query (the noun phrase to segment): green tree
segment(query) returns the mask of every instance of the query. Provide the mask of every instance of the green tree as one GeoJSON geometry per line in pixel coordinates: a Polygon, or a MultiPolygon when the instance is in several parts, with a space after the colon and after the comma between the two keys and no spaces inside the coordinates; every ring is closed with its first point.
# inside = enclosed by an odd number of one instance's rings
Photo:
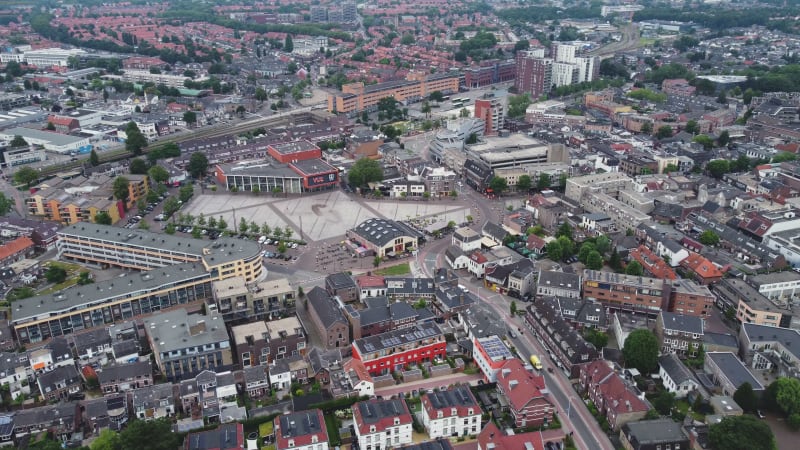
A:
{"type": "Polygon", "coordinates": [[[249,229],[249,225],[247,220],[243,216],[240,220],[238,229],[241,234],[243,234],[247,233],[249,229]]]}
{"type": "Polygon", "coordinates": [[[10,212],[14,205],[13,200],[7,198],[3,192],[0,192],[0,216],[6,215],[10,212]]]}
{"type": "Polygon", "coordinates": [[[529,97],[528,93],[514,96],[510,96],[508,100],[508,116],[512,118],[521,118],[525,116],[527,108],[531,103],[530,95],[529,97]]]}
{"type": "Polygon", "coordinates": [[[192,127],[196,124],[197,120],[197,116],[195,112],[193,111],[185,111],[183,115],[183,121],[187,123],[190,127],[192,127]]]}
{"type": "Polygon", "coordinates": [[[489,187],[495,195],[500,195],[508,189],[507,179],[503,177],[494,176],[489,183],[489,187]]]}
{"type": "Polygon", "coordinates": [[[674,173],[679,171],[679,169],[677,165],[670,163],[664,168],[663,172],[666,174],[674,173]]]}
{"type": "Polygon", "coordinates": [[[730,135],[728,131],[729,130],[723,130],[717,139],[717,144],[721,147],[727,146],[728,143],[730,139],[730,135]]]}
{"type": "Polygon", "coordinates": [[[145,220],[141,220],[138,224],[138,229],[147,230],[151,229],[149,223],[145,220]]]}
{"type": "Polygon", "coordinates": [[[658,339],[649,329],[637,329],[629,334],[624,343],[622,352],[626,367],[632,367],[637,369],[644,374],[649,374],[657,368],[657,362],[659,347],[658,339]]]}
{"type": "Polygon", "coordinates": [[[98,166],[100,162],[99,160],[99,156],[96,151],[95,149],[92,149],[90,153],[89,161],[92,166],[94,167],[98,166]]]}
{"type": "Polygon", "coordinates": [[[50,121],[48,121],[46,127],[45,125],[45,130],[50,131],[56,131],[56,128],[54,124],[50,121]]]}
{"type": "Polygon", "coordinates": [[[626,265],[625,272],[628,275],[638,276],[642,276],[644,271],[642,264],[635,260],[626,265]]]}
{"type": "Polygon", "coordinates": [[[777,446],[773,433],[767,424],[751,415],[743,415],[741,416],[728,416],[723,418],[721,422],[711,425],[709,429],[708,441],[712,450],[776,450],[777,446]]]}
{"type": "Polygon", "coordinates": [[[570,238],[566,236],[557,236],[557,240],[562,250],[563,257],[566,258],[572,256],[576,251],[574,242],[570,238]]]}
{"type": "Polygon", "coordinates": [[[654,408],[662,415],[666,416],[670,415],[674,402],[675,398],[674,394],[668,391],[664,390],[654,399],[653,404],[654,408]]]}
{"type": "Polygon", "coordinates": [[[514,316],[517,314],[517,307],[516,302],[512,300],[510,304],[510,313],[513,317],[514,316]]]}
{"type": "Polygon", "coordinates": [[[545,248],[547,257],[551,260],[557,262],[562,260],[563,256],[562,250],[560,245],[558,241],[554,240],[547,244],[545,248]]]}
{"type": "Polygon", "coordinates": [[[199,178],[206,175],[208,168],[209,163],[206,155],[201,152],[196,152],[191,155],[189,162],[186,167],[191,176],[195,178],[199,178]]]}
{"type": "Polygon", "coordinates": [[[168,222],[164,229],[165,233],[170,235],[174,235],[176,231],[176,229],[175,225],[171,222],[169,224],[168,222]]]}
{"type": "Polygon", "coordinates": [[[79,285],[86,285],[94,283],[94,281],[91,277],[91,273],[87,271],[84,271],[79,273],[79,277],[77,283],[79,285]]]}
{"type": "Polygon", "coordinates": [[[609,261],[609,265],[614,271],[618,272],[621,270],[622,266],[621,258],[616,248],[614,248],[610,256],[609,261]]]}
{"type": "Polygon", "coordinates": [[[152,421],[145,421],[137,420],[129,421],[125,429],[119,433],[120,446],[119,450],[138,450],[142,449],[153,450],[173,450],[179,446],[179,435],[172,432],[172,423],[166,419],[159,419],[152,421]]]}
{"type": "Polygon", "coordinates": [[[771,162],[774,163],[779,163],[783,162],[794,161],[797,159],[797,155],[795,153],[787,152],[783,152],[783,151],[778,153],[772,158],[771,162]]]}
{"type": "Polygon", "coordinates": [[[118,199],[126,202],[128,198],[129,192],[129,187],[130,183],[128,179],[120,176],[115,179],[113,183],[113,189],[112,187],[114,197],[118,199]]]}
{"type": "Polygon", "coordinates": [[[698,133],[700,130],[698,124],[696,120],[688,120],[686,126],[685,125],[685,130],[687,133],[694,134],[698,133]]]}
{"type": "Polygon", "coordinates": [[[712,230],[709,229],[702,232],[698,237],[701,244],[709,246],[715,246],[720,242],[720,238],[718,234],[712,230]]]}
{"type": "Polygon", "coordinates": [[[127,151],[135,155],[140,155],[143,153],[143,149],[147,146],[147,140],[140,130],[137,124],[133,120],[127,124],[125,132],[126,136],[125,146],[127,151]]]}
{"type": "Polygon", "coordinates": [[[169,178],[169,172],[163,167],[159,165],[155,165],[148,170],[147,173],[152,182],[157,184],[161,184],[167,182],[169,178]]]}
{"type": "Polygon", "coordinates": [[[711,176],[718,179],[722,178],[723,175],[730,172],[730,164],[728,160],[722,159],[718,159],[710,161],[706,164],[706,169],[711,176]]]}
{"type": "Polygon", "coordinates": [[[9,144],[9,147],[13,148],[18,147],[23,147],[28,146],[28,144],[26,140],[20,135],[15,135],[14,137],[9,144]]]}
{"type": "Polygon", "coordinates": [[[186,184],[179,189],[179,200],[182,202],[187,202],[192,197],[194,193],[194,189],[193,185],[189,184],[186,184]]]}
{"type": "Polygon", "coordinates": [[[165,216],[170,217],[176,212],[177,212],[180,207],[177,197],[171,196],[164,201],[163,206],[163,212],[165,216]]]}
{"type": "Polygon", "coordinates": [[[589,253],[597,251],[595,243],[589,241],[585,241],[580,247],[578,254],[578,258],[580,262],[586,263],[589,253]]]}
{"type": "Polygon", "coordinates": [[[596,248],[599,253],[604,254],[610,250],[611,246],[611,239],[604,235],[597,237],[595,244],[596,248]]]}
{"type": "Polygon", "coordinates": [[[537,182],[537,189],[540,191],[546,190],[551,188],[552,184],[552,180],[550,175],[546,173],[540,173],[537,182]]]}
{"type": "Polygon", "coordinates": [[[692,141],[699,144],[703,146],[705,150],[710,150],[714,145],[714,140],[709,135],[701,134],[694,137],[692,141]]]}
{"type": "Polygon", "coordinates": [[[758,399],[753,390],[752,386],[749,382],[745,382],[736,390],[733,396],[734,401],[745,411],[743,412],[751,413],[755,412],[758,406],[758,399]]]}
{"type": "Polygon", "coordinates": [[[110,215],[105,211],[100,211],[95,214],[94,218],[94,222],[98,224],[105,225],[112,225],[112,219],[110,215]]]}
{"type": "Polygon", "coordinates": [[[653,127],[652,123],[648,122],[644,122],[646,123],[643,123],[640,129],[641,132],[645,134],[651,134],[653,131],[653,127]]]}
{"type": "Polygon", "coordinates": [[[15,183],[24,185],[29,188],[34,182],[38,180],[39,176],[39,172],[32,168],[28,166],[24,166],[15,172],[13,176],[15,183]]]}
{"type": "Polygon", "coordinates": [[[573,240],[573,235],[574,231],[572,227],[567,222],[563,222],[556,231],[555,236],[556,237],[566,236],[567,237],[571,240],[573,240]]]}
{"type": "Polygon", "coordinates": [[[294,47],[292,38],[290,34],[287,34],[284,41],[283,50],[288,53],[292,53],[294,47]]]}
{"type": "Polygon", "coordinates": [[[120,440],[119,435],[117,432],[110,429],[104,429],[97,438],[93,440],[90,446],[90,450],[118,450],[120,446],[120,440]]]}
{"type": "Polygon", "coordinates": [[[258,234],[260,231],[261,227],[254,221],[249,223],[249,232],[252,234],[258,234]]]}
{"type": "Polygon", "coordinates": [[[272,229],[268,224],[264,223],[261,227],[261,233],[266,236],[267,236],[271,235],[272,229]]]}
{"type": "Polygon", "coordinates": [[[773,390],[775,398],[775,402],[780,409],[788,416],[800,413],[800,380],[788,377],[780,377],[772,384],[776,384],[773,390]]]}
{"type": "Polygon", "coordinates": [[[148,173],[147,163],[144,159],[140,158],[134,158],[130,160],[129,167],[129,172],[132,174],[142,175],[148,173]]]}
{"type": "Polygon", "coordinates": [[[587,257],[586,264],[586,268],[593,270],[598,270],[602,269],[603,265],[603,260],[602,255],[596,250],[589,253],[587,257]]]}
{"type": "Polygon", "coordinates": [[[656,133],[656,138],[661,139],[665,139],[673,136],[673,130],[671,126],[667,125],[662,125],[664,126],[659,127],[656,133]]]}
{"type": "Polygon", "coordinates": [[[227,223],[223,218],[222,216],[219,216],[217,220],[217,228],[221,230],[225,230],[228,228],[228,224],[227,223]]]}
{"type": "Polygon", "coordinates": [[[267,93],[264,89],[259,87],[255,91],[255,99],[263,103],[268,97],[267,93]]]}
{"type": "Polygon", "coordinates": [[[585,332],[585,336],[586,341],[591,343],[599,350],[605,347],[608,343],[609,338],[608,334],[602,331],[595,329],[589,329],[585,332]]]}
{"type": "Polygon", "coordinates": [[[52,283],[57,284],[61,283],[65,281],[67,277],[67,273],[65,269],[57,265],[51,264],[45,273],[45,277],[48,282],[52,283]]]}
{"type": "Polygon", "coordinates": [[[373,266],[376,268],[378,268],[382,262],[382,258],[381,257],[376,255],[373,260],[373,266]]]}
{"type": "Polygon", "coordinates": [[[361,187],[365,186],[369,183],[375,182],[379,182],[383,180],[383,171],[380,165],[377,161],[367,158],[362,158],[357,160],[348,173],[348,180],[350,184],[356,187],[361,187]]]}
{"type": "Polygon", "coordinates": [[[202,230],[200,227],[196,226],[194,226],[191,231],[192,237],[196,239],[201,239],[202,237],[202,230]]]}
{"type": "Polygon", "coordinates": [[[523,175],[519,177],[516,187],[518,191],[523,192],[528,192],[532,186],[532,178],[528,175],[523,175]]]}

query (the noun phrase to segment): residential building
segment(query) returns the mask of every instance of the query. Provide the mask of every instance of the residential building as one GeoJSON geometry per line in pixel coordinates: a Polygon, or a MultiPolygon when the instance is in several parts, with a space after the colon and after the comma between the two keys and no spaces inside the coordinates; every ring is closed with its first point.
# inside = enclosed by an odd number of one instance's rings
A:
{"type": "Polygon", "coordinates": [[[176,414],[175,397],[173,384],[167,383],[147,386],[133,390],[131,397],[131,405],[134,416],[140,420],[154,420],[172,417],[176,414]]]}
{"type": "Polygon", "coordinates": [[[273,420],[273,426],[276,450],[329,450],[329,439],[323,414],[320,409],[301,411],[280,415],[273,420]]]}
{"type": "Polygon", "coordinates": [[[245,368],[253,366],[269,364],[276,360],[292,355],[304,354],[306,347],[306,337],[302,326],[297,317],[288,317],[286,318],[267,322],[261,321],[244,324],[231,327],[236,354],[242,367],[245,368]]]}
{"type": "Polygon", "coordinates": [[[698,284],[690,280],[678,279],[672,281],[672,285],[669,306],[669,311],[674,313],[699,317],[702,319],[708,319],[712,312],[712,308],[715,301],[715,297],[707,286],[698,284]]]}
{"type": "Polygon", "coordinates": [[[632,450],[651,450],[672,449],[676,450],[689,449],[689,439],[683,431],[681,424],[669,418],[663,418],[659,419],[643,421],[629,422],[622,426],[620,432],[620,439],[625,449],[632,450]]]}
{"type": "Polygon", "coordinates": [[[443,333],[435,323],[428,322],[414,324],[414,327],[391,331],[384,333],[355,340],[352,344],[353,358],[362,361],[370,374],[374,376],[390,374],[395,371],[404,370],[405,367],[444,359],[446,354],[446,344],[443,333]]]}
{"type": "Polygon", "coordinates": [[[347,230],[346,237],[371,251],[377,256],[383,258],[413,251],[419,247],[419,239],[423,236],[419,232],[402,223],[386,219],[371,218],[363,222],[355,228],[347,230]]]}
{"type": "Polygon", "coordinates": [[[37,374],[36,380],[39,390],[43,397],[48,401],[57,401],[69,399],[67,398],[82,391],[82,379],[74,365],[69,365],[65,366],[59,366],[49,371],[37,374]]]}
{"type": "Polygon", "coordinates": [[[148,386],[153,384],[152,366],[149,360],[138,361],[127,364],[115,364],[106,366],[97,372],[97,376],[101,391],[105,394],[125,392],[135,389],[148,386]]]}
{"type": "Polygon", "coordinates": [[[243,369],[244,385],[245,390],[250,398],[260,398],[270,393],[270,383],[266,366],[251,366],[243,369]]]}
{"type": "Polygon", "coordinates": [[[549,92],[553,84],[552,79],[552,70],[554,61],[550,58],[544,58],[544,52],[539,50],[523,51],[517,52],[516,61],[517,72],[515,79],[515,87],[517,92],[530,94],[531,98],[538,98],[549,92]]]}
{"type": "Polygon", "coordinates": [[[455,230],[451,238],[451,242],[453,246],[458,247],[461,251],[466,252],[481,249],[481,235],[469,227],[463,227],[455,230]]]}
{"type": "Polygon", "coordinates": [[[365,299],[366,309],[356,310],[350,305],[345,305],[345,313],[351,324],[351,334],[354,339],[381,334],[390,331],[412,327],[420,318],[419,311],[415,309],[406,301],[390,302],[385,296],[365,299]]]}
{"type": "Polygon", "coordinates": [[[273,320],[292,313],[295,302],[295,291],[286,278],[282,278],[271,280],[262,280],[248,283],[243,275],[212,282],[212,298],[206,302],[208,310],[221,315],[226,323],[239,323],[244,321],[268,319],[273,320]]]}
{"type": "Polygon", "coordinates": [[[312,323],[316,327],[318,334],[323,337],[323,342],[327,349],[346,347],[350,342],[349,324],[342,311],[336,299],[332,297],[324,290],[318,287],[315,287],[306,294],[309,305],[309,311],[312,323]]]}
{"type": "Polygon", "coordinates": [[[562,314],[555,301],[540,300],[536,304],[528,307],[525,317],[525,324],[546,347],[554,365],[564,370],[571,379],[578,376],[581,365],[599,358],[599,350],[584,339],[580,332],[576,330],[562,314]]]}
{"type": "Polygon", "coordinates": [[[496,135],[504,127],[505,117],[505,106],[503,99],[496,97],[488,99],[476,99],[474,106],[474,117],[481,119],[485,123],[484,131],[484,135],[496,135]]]}
{"type": "MultiPolygon", "coordinates": [[[[515,359],[514,355],[505,343],[502,338],[497,335],[490,335],[486,336],[474,335],[472,338],[473,357],[476,364],[483,374],[486,381],[490,383],[496,382],[498,373],[507,360],[515,359]]],[[[504,328],[501,333],[505,334],[507,332],[504,328]]]]}
{"type": "Polygon", "coordinates": [[[350,114],[365,110],[370,111],[376,109],[379,102],[382,98],[391,97],[400,102],[413,103],[421,100],[432,92],[439,91],[446,94],[458,92],[459,78],[445,73],[426,76],[420,73],[409,73],[406,80],[392,81],[370,85],[366,85],[361,82],[346,84],[342,86],[341,93],[328,95],[328,111],[350,114]]]}
{"type": "Polygon", "coordinates": [[[590,298],[599,301],[611,309],[618,310],[642,312],[655,316],[659,311],[666,310],[669,304],[669,297],[671,286],[663,280],[655,278],[642,277],[591,270],[583,270],[583,298],[590,298]]]}
{"type": "Polygon", "coordinates": [[[676,280],[677,276],[673,269],[667,264],[665,260],[659,257],[649,249],[643,245],[640,245],[637,249],[632,249],[629,253],[630,258],[640,263],[643,268],[646,275],[656,278],[671,280],[676,280]]]}
{"type": "Polygon", "coordinates": [[[230,423],[221,425],[215,429],[197,432],[190,432],[184,439],[182,450],[237,450],[245,448],[245,438],[243,424],[239,423],[230,423]]]}
{"type": "Polygon", "coordinates": [[[282,391],[290,388],[291,383],[298,383],[305,384],[309,378],[308,365],[302,356],[298,355],[294,355],[279,359],[272,363],[269,367],[269,376],[273,389],[282,391]]]}
{"type": "Polygon", "coordinates": [[[233,364],[228,334],[223,320],[218,316],[207,316],[199,314],[190,314],[184,309],[169,310],[143,320],[146,335],[154,354],[157,366],[168,380],[179,380],[191,377],[206,369],[225,370],[233,364]]]}
{"type": "Polygon", "coordinates": [[[798,315],[795,307],[790,303],[781,301],[777,299],[769,300],[749,284],[741,279],[723,279],[723,280],[713,286],[714,291],[721,306],[726,309],[730,308],[736,310],[736,318],[741,323],[750,323],[775,327],[792,328],[800,328],[800,323],[797,319],[798,315]]]}
{"type": "Polygon", "coordinates": [[[785,271],[781,272],[774,272],[754,275],[747,277],[747,282],[752,286],[758,290],[758,292],[770,300],[775,300],[785,302],[790,302],[796,299],[800,293],[800,273],[793,271],[785,271]]]}
{"type": "Polygon", "coordinates": [[[448,438],[452,436],[475,436],[480,432],[482,410],[468,386],[457,386],[449,389],[423,394],[421,398],[422,412],[422,423],[427,430],[430,439],[448,438]]]}
{"type": "Polygon", "coordinates": [[[661,345],[661,353],[677,353],[684,356],[692,357],[696,355],[702,345],[704,329],[704,322],[702,318],[695,316],[688,316],[662,311],[658,316],[656,322],[655,333],[658,338],[661,345]]]}
{"type": "Polygon", "coordinates": [[[71,439],[73,433],[80,430],[81,419],[80,408],[78,402],[64,402],[35,408],[17,410],[13,417],[14,432],[16,437],[28,435],[34,436],[46,431],[59,440],[67,441],[71,439]]]}
{"type": "Polygon", "coordinates": [[[722,270],[719,268],[711,261],[699,254],[692,252],[689,256],[682,260],[679,265],[689,273],[700,284],[705,285],[715,283],[721,280],[724,274],[722,270]]]}
{"type": "Polygon", "coordinates": [[[800,338],[800,331],[793,329],[788,329],[747,323],[743,323],[739,332],[740,341],[739,348],[735,352],[741,351],[746,364],[756,370],[776,370],[779,376],[796,377],[800,374],[800,338]]]}
{"type": "Polygon", "coordinates": [[[0,246],[0,267],[4,267],[9,266],[16,262],[29,257],[33,255],[34,251],[34,243],[32,239],[26,236],[20,236],[0,246]]]}
{"type": "Polygon", "coordinates": [[[581,275],[579,274],[556,271],[546,271],[539,269],[536,285],[537,289],[536,293],[537,297],[581,298],[581,275]]]}
{"type": "Polygon", "coordinates": [[[516,450],[520,449],[533,450],[548,450],[554,448],[564,448],[565,433],[561,430],[549,430],[526,432],[521,433],[510,431],[507,434],[499,429],[494,423],[490,421],[481,432],[478,437],[477,450],[516,450]]]}
{"type": "Polygon", "coordinates": [[[580,366],[580,383],[581,391],[586,393],[597,409],[608,421],[613,430],[618,430],[627,423],[643,419],[650,407],[635,387],[627,385],[621,376],[613,370],[609,362],[600,360],[580,366]]]}
{"type": "Polygon", "coordinates": [[[389,400],[368,400],[355,403],[352,407],[356,441],[357,440],[360,449],[369,450],[386,449],[412,443],[412,424],[413,420],[406,403],[403,399],[391,399],[389,400]]]}
{"type": "Polygon", "coordinates": [[[710,352],[705,355],[704,371],[709,374],[714,383],[722,394],[728,396],[732,396],[740,386],[746,382],[750,384],[757,396],[761,395],[765,388],[759,381],[738,358],[735,353],[723,352],[710,352]]]}
{"type": "Polygon", "coordinates": [[[343,303],[351,303],[359,300],[359,289],[351,275],[344,272],[337,273],[326,276],[325,281],[325,290],[332,296],[339,297],[343,303]]]}
{"type": "Polygon", "coordinates": [[[0,386],[8,386],[8,391],[12,398],[17,398],[20,394],[30,394],[30,380],[33,379],[33,372],[28,363],[27,356],[24,354],[0,352],[0,386]]]}
{"type": "Polygon", "coordinates": [[[699,384],[692,373],[674,353],[669,353],[659,357],[658,361],[659,367],[659,374],[663,387],[676,396],[676,398],[681,398],[698,389],[699,384]]]}
{"type": "Polygon", "coordinates": [[[555,407],[549,398],[549,393],[545,385],[544,376],[534,374],[527,370],[519,359],[515,358],[505,362],[497,377],[497,385],[498,393],[504,396],[508,403],[508,407],[516,427],[534,427],[545,426],[552,421],[555,411],[555,407]]]}
{"type": "Polygon", "coordinates": [[[91,399],[82,402],[83,416],[83,427],[93,430],[94,435],[98,435],[102,430],[107,429],[117,432],[121,431],[128,420],[128,415],[127,394],[108,394],[102,397],[91,399]]]}
{"type": "Polygon", "coordinates": [[[370,274],[365,274],[355,278],[356,283],[359,288],[359,295],[361,300],[363,301],[367,299],[386,295],[386,285],[384,277],[370,274]]]}

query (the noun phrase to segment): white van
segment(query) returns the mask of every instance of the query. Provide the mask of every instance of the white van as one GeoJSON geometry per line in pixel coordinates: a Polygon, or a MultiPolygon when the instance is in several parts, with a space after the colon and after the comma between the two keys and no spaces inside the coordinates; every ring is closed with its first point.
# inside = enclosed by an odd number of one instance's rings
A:
{"type": "Polygon", "coordinates": [[[266,240],[267,239],[266,236],[261,236],[260,238],[259,236],[258,243],[263,245],[266,240]]]}

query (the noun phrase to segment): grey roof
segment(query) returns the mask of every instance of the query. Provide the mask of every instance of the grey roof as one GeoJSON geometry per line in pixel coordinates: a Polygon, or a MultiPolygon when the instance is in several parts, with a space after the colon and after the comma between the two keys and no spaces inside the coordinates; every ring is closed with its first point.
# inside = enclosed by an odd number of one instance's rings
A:
{"type": "Polygon", "coordinates": [[[800,331],[793,329],[766,326],[749,323],[742,323],[743,329],[750,343],[763,342],[780,342],[787,351],[792,353],[796,358],[800,358],[800,331]]]}
{"type": "Polygon", "coordinates": [[[504,335],[507,331],[507,326],[504,320],[487,306],[484,302],[478,302],[466,310],[462,314],[462,319],[470,329],[470,333],[476,337],[485,337],[493,335],[504,335]]]}
{"type": "Polygon", "coordinates": [[[469,227],[463,227],[455,230],[454,235],[455,238],[463,242],[472,242],[477,241],[481,239],[481,235],[471,228],[469,227]]]}
{"type": "Polygon", "coordinates": [[[662,311],[660,314],[662,318],[664,326],[664,329],[696,334],[702,335],[704,327],[703,321],[700,317],[684,315],[662,311]]]}
{"type": "MultiPolygon", "coordinates": [[[[736,336],[732,334],[704,331],[703,340],[706,345],[711,345],[724,346],[738,349],[738,340],[736,336]]],[[[798,342],[800,340],[800,335],[797,335],[798,342]]],[[[764,327],[773,329],[776,327],[764,327]]],[[[751,325],[746,323],[743,325],[751,325]]],[[[800,352],[800,348],[796,351],[800,352]]]]}
{"type": "Polygon", "coordinates": [[[404,400],[396,399],[388,400],[371,400],[358,402],[354,405],[360,413],[362,422],[366,424],[376,424],[387,418],[399,417],[405,415],[410,415],[406,404],[404,400]]]}
{"type": "Polygon", "coordinates": [[[658,363],[676,384],[680,384],[686,381],[693,380],[695,379],[689,370],[673,352],[659,357],[658,363]]]}
{"type": "Polygon", "coordinates": [[[451,309],[462,306],[478,303],[477,298],[471,293],[463,291],[459,286],[440,286],[436,292],[436,298],[441,304],[444,309],[451,309]]]}
{"type": "Polygon", "coordinates": [[[348,323],[338,306],[336,300],[332,297],[323,289],[317,286],[306,294],[310,307],[313,308],[325,327],[328,328],[337,323],[346,324],[348,323]]]}
{"type": "Polygon", "coordinates": [[[0,355],[0,378],[3,378],[9,374],[15,372],[16,368],[21,367],[28,367],[28,359],[24,354],[16,353],[10,353],[2,352],[0,355]]]}
{"type": "MultiPolygon", "coordinates": [[[[641,445],[648,444],[671,443],[678,441],[685,441],[689,439],[683,433],[681,423],[676,422],[668,418],[625,423],[622,428],[622,434],[629,436],[635,436],[636,441],[641,445]]],[[[633,441],[633,437],[629,438],[633,441]]]]}
{"type": "Polygon", "coordinates": [[[444,439],[440,439],[435,441],[426,441],[418,443],[414,443],[410,444],[400,447],[396,447],[397,450],[454,450],[449,440],[444,439]]]}
{"type": "Polygon", "coordinates": [[[361,237],[378,246],[382,247],[399,237],[404,236],[408,236],[417,239],[421,237],[421,233],[400,222],[379,218],[370,218],[358,225],[353,231],[361,237]]]}
{"type": "Polygon", "coordinates": [[[69,335],[70,340],[72,341],[79,355],[83,353],[86,349],[96,350],[98,346],[111,345],[111,337],[109,334],[107,329],[103,328],[99,328],[84,332],[69,335]]]}
{"type": "Polygon", "coordinates": [[[673,253],[676,253],[684,249],[683,246],[674,240],[666,238],[662,238],[661,242],[663,246],[673,253]]]}
{"type": "Polygon", "coordinates": [[[131,339],[127,340],[116,342],[112,345],[112,352],[115,358],[119,358],[123,356],[130,355],[138,352],[139,348],[138,341],[131,339]]]}
{"type": "Polygon", "coordinates": [[[465,254],[459,247],[455,246],[449,246],[445,252],[445,256],[448,260],[452,261],[456,261],[456,260],[461,257],[466,255],[465,254]]]}
{"type": "Polygon", "coordinates": [[[135,408],[150,408],[157,407],[162,400],[169,400],[170,403],[174,403],[174,385],[170,383],[166,384],[157,384],[133,390],[132,403],[135,408]]]}
{"type": "Polygon", "coordinates": [[[337,368],[341,368],[342,362],[342,357],[341,353],[338,349],[324,350],[314,346],[307,354],[307,359],[314,374],[318,374],[323,370],[334,370],[337,368]]]}
{"type": "Polygon", "coordinates": [[[760,287],[764,285],[768,285],[778,283],[786,283],[800,281],[800,274],[790,270],[791,271],[774,272],[755,275],[747,277],[747,281],[755,287],[760,287]]]}
{"type": "Polygon", "coordinates": [[[186,263],[151,270],[146,272],[136,273],[131,273],[122,277],[82,286],[75,286],[57,293],[33,297],[23,302],[15,302],[13,306],[13,319],[15,324],[25,320],[40,318],[45,319],[54,314],[60,314],[84,307],[102,304],[124,298],[133,292],[151,292],[161,290],[185,280],[209,278],[210,276],[200,263],[186,263]]]}
{"type": "Polygon", "coordinates": [[[362,354],[378,352],[385,349],[418,341],[420,340],[442,335],[442,331],[436,323],[429,322],[423,323],[415,323],[413,327],[394,330],[372,336],[370,336],[355,340],[353,343],[359,350],[362,354]]]}
{"type": "Polygon", "coordinates": [[[52,370],[42,373],[37,376],[37,382],[43,395],[51,391],[58,390],[60,385],[61,387],[67,386],[81,382],[81,378],[77,370],[74,365],[69,365],[65,366],[60,366],[56,367],[52,370]]]}
{"type": "Polygon", "coordinates": [[[426,394],[432,408],[437,409],[467,406],[477,406],[477,402],[468,387],[464,386],[458,386],[450,389],[426,394]]]}
{"type": "Polygon", "coordinates": [[[369,325],[389,320],[400,320],[413,317],[417,317],[417,312],[412,306],[405,302],[396,302],[389,304],[377,304],[371,303],[372,306],[360,311],[361,325],[369,325]]]}
{"type": "Polygon", "coordinates": [[[139,361],[128,364],[115,364],[104,367],[97,373],[99,384],[111,383],[125,380],[131,378],[152,376],[152,370],[150,360],[139,361]]]}
{"type": "Polygon", "coordinates": [[[43,424],[48,425],[62,421],[66,423],[70,422],[74,422],[77,414],[78,402],[70,402],[61,404],[51,405],[35,408],[19,410],[14,414],[14,423],[17,428],[26,428],[43,424]]]}
{"type": "Polygon", "coordinates": [[[69,145],[87,139],[84,137],[78,137],[49,131],[45,131],[32,128],[20,127],[14,127],[0,132],[4,135],[14,136],[18,135],[24,138],[29,138],[39,140],[48,141],[54,145],[59,146],[69,145]]]}
{"type": "Polygon", "coordinates": [[[568,289],[572,289],[580,291],[581,287],[581,275],[573,273],[569,273],[558,271],[546,271],[540,270],[537,281],[537,286],[543,286],[541,287],[551,286],[555,288],[568,289]]]}
{"type": "Polygon", "coordinates": [[[310,410],[306,411],[299,411],[289,414],[285,414],[278,417],[282,437],[286,438],[302,436],[318,433],[320,433],[325,425],[321,418],[321,412],[318,410],[310,410]]]}
{"type": "Polygon", "coordinates": [[[338,289],[356,288],[357,286],[355,281],[348,273],[342,272],[331,274],[326,277],[326,283],[332,286],[333,289],[340,290],[338,289]]]}
{"type": "Polygon", "coordinates": [[[248,383],[257,382],[268,382],[268,378],[265,366],[251,366],[243,369],[243,374],[245,383],[245,387],[248,383]]]}
{"type": "Polygon", "coordinates": [[[501,225],[488,221],[482,226],[482,233],[484,236],[488,236],[501,243],[509,234],[501,225]]]}
{"type": "Polygon", "coordinates": [[[187,348],[208,345],[228,341],[229,339],[225,325],[221,316],[204,315],[198,314],[191,315],[184,309],[178,309],[171,311],[163,311],[156,315],[144,319],[145,330],[154,344],[153,350],[162,354],[187,348]]]}
{"type": "Polygon", "coordinates": [[[754,391],[759,391],[764,389],[763,385],[758,381],[734,353],[728,352],[707,352],[705,358],[710,358],[716,365],[730,382],[737,388],[746,382],[750,383],[754,391]]]}
{"type": "Polygon", "coordinates": [[[221,425],[217,429],[190,433],[185,439],[185,444],[183,448],[186,450],[231,450],[240,448],[240,440],[244,439],[243,430],[240,429],[241,425],[237,423],[229,423],[221,425]]]}
{"type": "Polygon", "coordinates": [[[435,284],[432,278],[398,277],[385,277],[384,280],[387,290],[387,295],[398,295],[402,296],[415,295],[423,295],[430,296],[434,294],[435,290],[435,284]]]}
{"type": "Polygon", "coordinates": [[[60,236],[70,235],[122,243],[133,245],[157,252],[169,251],[175,253],[196,256],[198,260],[202,258],[210,265],[216,265],[235,260],[253,257],[261,253],[261,247],[258,243],[248,240],[229,238],[221,238],[215,241],[208,241],[200,240],[189,237],[152,232],[140,229],[128,229],[85,222],[78,222],[59,231],[60,236]]]}

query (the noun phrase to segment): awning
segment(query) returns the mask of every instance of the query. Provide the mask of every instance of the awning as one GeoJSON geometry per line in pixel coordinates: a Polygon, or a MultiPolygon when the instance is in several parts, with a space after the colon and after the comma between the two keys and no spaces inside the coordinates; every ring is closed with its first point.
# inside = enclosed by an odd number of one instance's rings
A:
{"type": "Polygon", "coordinates": [[[488,237],[482,237],[481,242],[482,246],[489,248],[491,248],[495,247],[499,245],[492,239],[488,237]]]}

